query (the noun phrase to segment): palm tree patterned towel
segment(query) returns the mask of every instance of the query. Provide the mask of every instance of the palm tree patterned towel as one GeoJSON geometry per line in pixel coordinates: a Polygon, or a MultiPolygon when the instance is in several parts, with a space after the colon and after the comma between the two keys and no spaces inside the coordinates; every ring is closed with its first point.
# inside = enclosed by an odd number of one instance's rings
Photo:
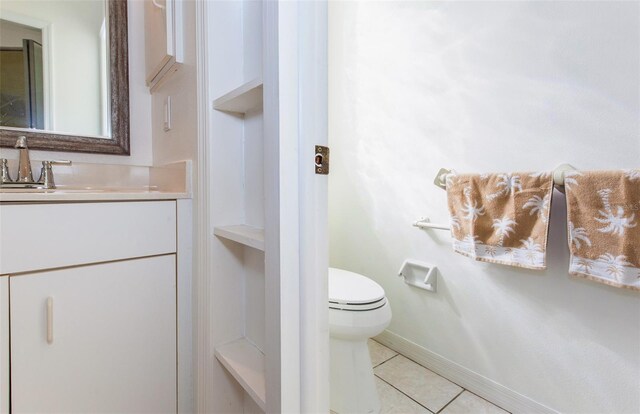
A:
{"type": "Polygon", "coordinates": [[[640,229],[638,213],[640,209],[640,170],[577,172],[570,183],[565,182],[568,218],[568,240],[570,251],[570,274],[583,277],[613,286],[640,290],[640,229]]]}
{"type": "Polygon", "coordinates": [[[446,184],[454,251],[481,261],[534,269],[545,269],[549,215],[553,186],[552,172],[520,173],[448,175],[446,184]]]}

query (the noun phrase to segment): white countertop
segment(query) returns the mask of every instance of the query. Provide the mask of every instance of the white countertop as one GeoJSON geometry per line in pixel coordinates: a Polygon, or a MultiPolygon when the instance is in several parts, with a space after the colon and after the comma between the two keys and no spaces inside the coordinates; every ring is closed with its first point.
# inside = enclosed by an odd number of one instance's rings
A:
{"type": "Polygon", "coordinates": [[[0,202],[46,202],[91,201],[156,200],[185,199],[191,198],[191,161],[181,161],[158,167],[130,166],[126,165],[80,164],[76,163],[72,166],[64,166],[56,169],[56,180],[57,188],[52,190],[9,188],[0,188],[0,202]]]}
{"type": "Polygon", "coordinates": [[[106,201],[129,200],[159,200],[192,198],[188,193],[159,191],[146,189],[66,189],[44,190],[6,189],[0,189],[0,202],[37,202],[60,201],[106,201]]]}

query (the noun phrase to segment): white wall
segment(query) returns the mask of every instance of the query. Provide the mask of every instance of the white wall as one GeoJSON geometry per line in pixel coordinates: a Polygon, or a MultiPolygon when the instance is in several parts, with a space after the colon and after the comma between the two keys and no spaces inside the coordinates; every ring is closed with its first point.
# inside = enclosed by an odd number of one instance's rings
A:
{"type": "Polygon", "coordinates": [[[196,68],[195,1],[183,1],[184,25],[184,62],[178,71],[171,75],[168,79],[152,96],[153,165],[161,165],[180,160],[191,159],[196,160],[197,142],[197,96],[196,83],[197,77],[196,68]],[[172,130],[164,132],[164,104],[167,96],[171,96],[172,108],[172,130]]]}
{"type": "Polygon", "coordinates": [[[633,292],[569,278],[564,197],[556,192],[554,197],[548,271],[538,272],[476,262],[452,252],[447,232],[417,230],[410,223],[424,215],[438,222],[447,222],[445,192],[431,184],[439,167],[454,168],[460,172],[479,172],[551,169],[566,161],[581,169],[638,168],[640,153],[640,4],[636,2],[340,2],[330,3],[330,144],[333,156],[330,180],[331,265],[360,272],[378,281],[388,293],[394,316],[389,330],[557,411],[569,413],[640,413],[640,296],[633,292]],[[395,275],[405,257],[438,264],[441,273],[436,294],[409,287],[395,275]]]}
{"type": "MultiPolygon", "coordinates": [[[[75,162],[91,163],[142,165],[152,165],[151,114],[151,96],[145,82],[144,42],[145,38],[144,29],[144,3],[140,1],[130,1],[128,5],[129,53],[130,133],[131,156],[122,156],[58,152],[42,151],[32,151],[31,158],[35,160],[69,159],[75,162]]],[[[4,158],[13,159],[17,158],[17,151],[9,148],[0,148],[0,156],[4,158]]]]}

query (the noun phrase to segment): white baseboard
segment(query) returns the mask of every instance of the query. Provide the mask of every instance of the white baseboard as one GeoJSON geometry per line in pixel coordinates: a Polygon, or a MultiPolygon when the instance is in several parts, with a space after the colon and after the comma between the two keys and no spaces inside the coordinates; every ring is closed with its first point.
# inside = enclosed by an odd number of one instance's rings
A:
{"type": "Polygon", "coordinates": [[[427,349],[387,330],[375,338],[375,340],[457,384],[515,414],[528,414],[532,413],[551,414],[558,414],[558,412],[500,384],[427,349]]]}

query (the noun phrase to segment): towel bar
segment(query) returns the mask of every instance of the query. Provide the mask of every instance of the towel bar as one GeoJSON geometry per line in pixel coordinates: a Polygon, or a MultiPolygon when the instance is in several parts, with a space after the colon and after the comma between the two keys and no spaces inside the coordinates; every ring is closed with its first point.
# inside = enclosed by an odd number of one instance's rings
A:
{"type": "Polygon", "coordinates": [[[424,229],[431,229],[446,230],[450,231],[451,230],[450,226],[443,224],[431,223],[429,219],[423,217],[413,223],[413,226],[416,227],[424,229]]]}
{"type": "MultiPolygon", "coordinates": [[[[560,164],[553,172],[553,180],[558,190],[564,193],[565,176],[568,171],[575,171],[575,168],[569,164],[560,164]]],[[[423,217],[413,223],[414,227],[425,229],[451,230],[451,226],[443,224],[431,223],[428,218],[423,217]]],[[[446,190],[447,176],[455,172],[456,171],[444,168],[441,168],[436,175],[434,181],[434,185],[446,190]]]]}
{"type": "MultiPolygon", "coordinates": [[[[553,173],[553,177],[554,183],[560,191],[562,191],[565,183],[565,175],[568,171],[572,171],[576,170],[572,165],[568,164],[562,164],[554,169],[553,173]]],[[[434,185],[446,190],[446,179],[448,175],[455,172],[452,170],[444,168],[441,168],[436,175],[434,181],[434,185]]]]}

